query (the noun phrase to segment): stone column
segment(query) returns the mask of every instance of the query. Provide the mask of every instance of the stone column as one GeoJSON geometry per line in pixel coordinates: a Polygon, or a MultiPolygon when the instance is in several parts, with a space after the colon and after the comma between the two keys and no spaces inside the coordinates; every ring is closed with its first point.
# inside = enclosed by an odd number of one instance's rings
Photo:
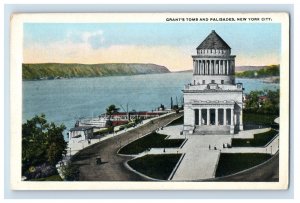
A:
{"type": "Polygon", "coordinates": [[[190,111],[188,112],[193,111],[189,114],[191,115],[192,113],[192,116],[189,117],[191,117],[190,124],[194,126],[195,126],[195,109],[191,109],[187,110],[190,111]]]}
{"type": "Polygon", "coordinates": [[[207,75],[206,66],[206,61],[204,59],[203,63],[204,67],[204,75],[207,75]]]}
{"type": "Polygon", "coordinates": [[[206,75],[206,61],[204,59],[203,62],[204,75],[206,75]]]}
{"type": "Polygon", "coordinates": [[[215,71],[216,63],[215,62],[217,61],[213,60],[212,61],[212,72],[215,76],[216,72],[215,71]]]}
{"type": "Polygon", "coordinates": [[[222,64],[219,69],[219,75],[221,75],[223,70],[224,63],[223,60],[221,60],[222,64]]]}
{"type": "Polygon", "coordinates": [[[207,124],[209,127],[210,123],[210,110],[211,109],[207,108],[207,124]]]}
{"type": "Polygon", "coordinates": [[[198,75],[200,75],[201,74],[200,69],[201,62],[202,61],[198,60],[198,68],[197,66],[198,70],[198,75]]]}
{"type": "Polygon", "coordinates": [[[216,69],[217,69],[217,73],[219,74],[220,64],[220,60],[216,60],[218,61],[216,69]]]}
{"type": "Polygon", "coordinates": [[[229,75],[229,60],[227,60],[227,66],[226,71],[226,75],[229,75]]]}
{"type": "Polygon", "coordinates": [[[218,73],[218,71],[217,60],[213,61],[215,62],[214,70],[214,74],[217,75],[218,73]]]}
{"type": "Polygon", "coordinates": [[[227,114],[226,110],[227,112],[226,107],[223,111],[223,125],[226,126],[227,125],[226,121],[227,123],[226,119],[227,120],[226,112],[227,114]]]}
{"type": "Polygon", "coordinates": [[[195,73],[197,76],[198,72],[198,60],[196,60],[195,63],[195,73]]]}
{"type": "Polygon", "coordinates": [[[205,60],[206,66],[206,75],[209,75],[210,74],[209,69],[209,64],[207,60],[205,60]]]}
{"type": "Polygon", "coordinates": [[[213,61],[209,60],[209,66],[210,72],[209,70],[210,74],[213,74],[212,67],[212,62],[213,61]]]}
{"type": "Polygon", "coordinates": [[[202,109],[200,107],[199,112],[199,126],[203,125],[202,124],[202,109]]]}
{"type": "Polygon", "coordinates": [[[202,74],[202,66],[201,68],[202,64],[202,62],[203,61],[199,60],[199,71],[201,76],[202,74]]]}
{"type": "Polygon", "coordinates": [[[234,122],[233,124],[234,114],[233,116],[234,112],[232,107],[231,110],[231,117],[230,130],[230,134],[234,134],[234,122]]]}
{"type": "Polygon", "coordinates": [[[218,126],[219,125],[218,122],[218,108],[216,108],[215,111],[215,125],[218,126]]]}
{"type": "Polygon", "coordinates": [[[243,111],[241,108],[240,113],[239,124],[239,128],[241,132],[243,129],[243,111]]]}
{"type": "Polygon", "coordinates": [[[223,73],[221,74],[225,75],[226,73],[226,68],[227,60],[224,60],[224,64],[223,73]]]}
{"type": "Polygon", "coordinates": [[[193,74],[195,74],[196,70],[195,60],[193,60],[193,74]]]}
{"type": "Polygon", "coordinates": [[[222,69],[220,70],[220,74],[223,75],[225,67],[225,60],[222,60],[222,69]]]}

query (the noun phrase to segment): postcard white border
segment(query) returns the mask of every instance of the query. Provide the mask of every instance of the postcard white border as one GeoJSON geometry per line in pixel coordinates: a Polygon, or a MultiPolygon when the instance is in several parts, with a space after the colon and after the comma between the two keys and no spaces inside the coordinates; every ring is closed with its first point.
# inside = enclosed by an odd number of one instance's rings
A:
{"type": "MultiPolygon", "coordinates": [[[[289,15],[286,13],[100,13],[96,14],[88,13],[40,13],[38,14],[16,14],[12,16],[11,21],[10,58],[10,125],[11,138],[10,141],[10,149],[11,155],[10,159],[11,177],[11,189],[16,190],[201,190],[234,190],[249,189],[256,190],[265,189],[272,190],[287,189],[289,181],[289,68],[280,70],[280,129],[279,182],[145,182],[123,181],[101,182],[97,181],[87,182],[33,182],[21,181],[21,137],[22,115],[22,73],[23,51],[23,23],[87,23],[127,23],[131,22],[140,23],[173,23],[165,20],[168,17],[178,18],[193,17],[199,17],[203,18],[208,17],[222,18],[227,17],[254,17],[262,18],[268,17],[272,18],[272,22],[254,22],[257,23],[281,23],[281,67],[289,67],[289,15]]],[[[210,22],[200,22],[203,23],[242,23],[240,22],[210,22]]],[[[245,23],[253,23],[251,22],[242,22],[245,23]]]]}

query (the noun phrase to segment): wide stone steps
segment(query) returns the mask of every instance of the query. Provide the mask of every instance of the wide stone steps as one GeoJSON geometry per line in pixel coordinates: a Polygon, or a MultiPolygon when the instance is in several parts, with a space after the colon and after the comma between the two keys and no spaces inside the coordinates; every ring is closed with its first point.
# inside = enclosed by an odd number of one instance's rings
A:
{"type": "Polygon", "coordinates": [[[230,126],[217,126],[213,125],[207,126],[203,125],[205,126],[197,126],[196,129],[195,129],[193,134],[196,135],[219,135],[230,134],[230,126]]]}

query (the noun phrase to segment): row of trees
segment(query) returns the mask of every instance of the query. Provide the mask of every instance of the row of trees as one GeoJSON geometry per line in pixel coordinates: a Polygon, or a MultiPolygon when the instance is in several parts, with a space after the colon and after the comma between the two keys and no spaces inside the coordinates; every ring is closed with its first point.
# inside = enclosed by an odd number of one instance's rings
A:
{"type": "Polygon", "coordinates": [[[245,105],[245,109],[243,109],[247,112],[256,113],[279,114],[280,98],[279,100],[280,96],[279,90],[274,91],[270,90],[266,90],[262,91],[251,91],[246,97],[245,105]]]}
{"type": "Polygon", "coordinates": [[[269,77],[272,76],[279,76],[280,72],[280,68],[279,65],[270,65],[272,66],[267,66],[259,70],[252,70],[240,72],[241,73],[237,72],[236,75],[238,77],[255,78],[269,77]]]}
{"type": "MultiPolygon", "coordinates": [[[[61,160],[66,153],[67,143],[64,139],[63,132],[66,128],[63,124],[58,126],[53,123],[48,123],[46,119],[44,114],[39,115],[41,116],[36,116],[22,125],[22,175],[29,176],[34,173],[37,169],[41,168],[41,172],[47,170],[56,171],[55,167],[57,163],[61,160]]],[[[44,176],[39,174],[39,177],[44,176]]],[[[47,171],[44,173],[47,174],[47,171]]]]}

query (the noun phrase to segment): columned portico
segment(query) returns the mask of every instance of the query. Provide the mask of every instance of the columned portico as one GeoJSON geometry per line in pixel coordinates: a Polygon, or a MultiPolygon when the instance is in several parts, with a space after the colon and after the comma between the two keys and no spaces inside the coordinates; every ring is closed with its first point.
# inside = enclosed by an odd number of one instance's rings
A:
{"type": "Polygon", "coordinates": [[[234,73],[234,60],[230,59],[219,58],[217,59],[212,59],[208,58],[203,60],[201,59],[195,58],[193,61],[193,74],[196,75],[229,75],[233,73],[234,73]]]}
{"type": "MultiPolygon", "coordinates": [[[[234,111],[232,106],[229,110],[231,110],[227,116],[227,108],[213,107],[202,107],[200,108],[196,108],[193,110],[195,115],[194,124],[195,126],[210,125],[215,125],[219,126],[222,125],[227,126],[231,126],[235,125],[234,116],[235,116],[234,111]],[[227,117],[230,116],[230,122],[228,122],[227,117]],[[204,112],[206,117],[204,121],[203,120],[204,116],[204,112]]],[[[239,119],[241,119],[242,115],[239,111],[239,119]]],[[[242,125],[242,120],[238,123],[242,125]]]]}

